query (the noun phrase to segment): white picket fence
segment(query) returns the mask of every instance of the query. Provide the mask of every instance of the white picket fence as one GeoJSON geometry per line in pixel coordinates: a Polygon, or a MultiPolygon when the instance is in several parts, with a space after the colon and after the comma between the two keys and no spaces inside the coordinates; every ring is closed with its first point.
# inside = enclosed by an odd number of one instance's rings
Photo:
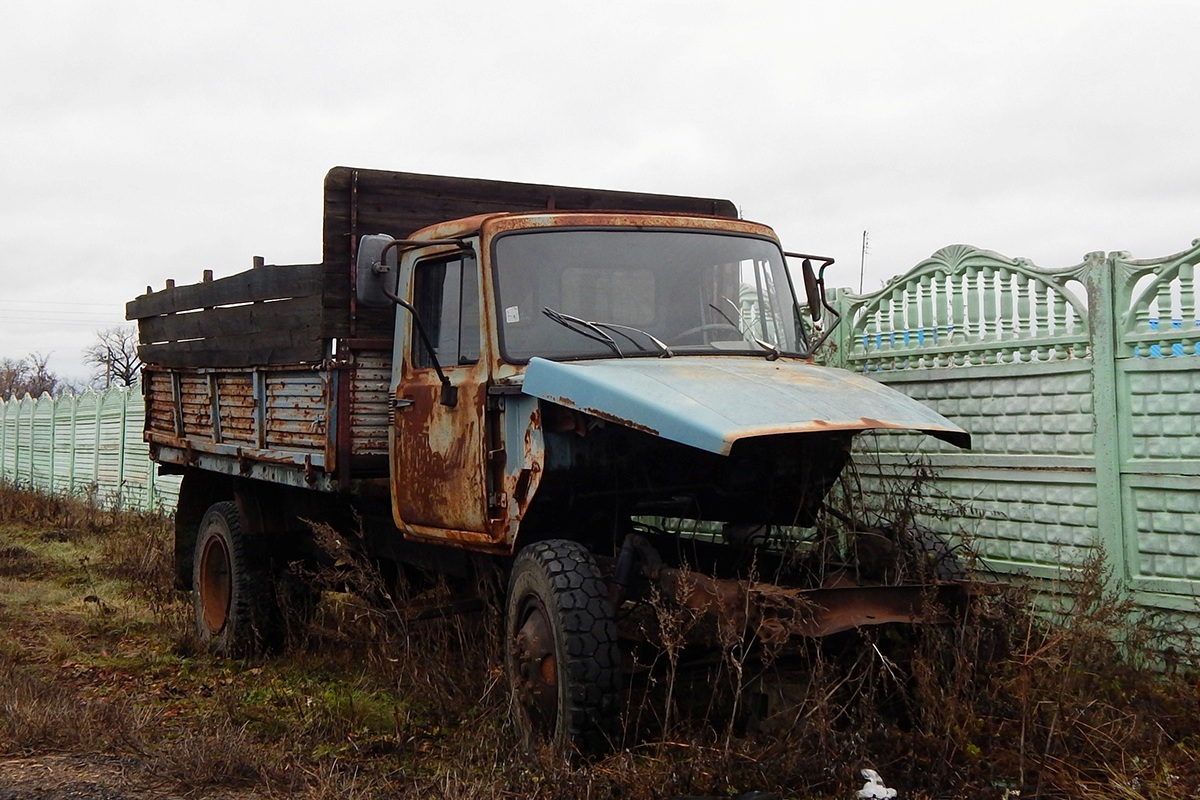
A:
{"type": "Polygon", "coordinates": [[[142,439],[144,409],[140,387],[119,387],[102,392],[88,390],[78,394],[16,398],[0,402],[0,481],[46,492],[90,497],[104,505],[127,509],[172,511],[177,501],[179,477],[156,475],[156,465],[149,460],[147,444],[142,439]]]}

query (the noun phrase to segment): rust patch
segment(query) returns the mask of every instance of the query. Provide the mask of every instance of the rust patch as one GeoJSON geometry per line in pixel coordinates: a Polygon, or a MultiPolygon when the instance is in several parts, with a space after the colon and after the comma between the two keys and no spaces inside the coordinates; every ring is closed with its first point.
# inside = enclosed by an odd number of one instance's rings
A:
{"type": "Polygon", "coordinates": [[[484,414],[487,384],[464,374],[458,382],[460,399],[455,407],[440,404],[441,387],[435,376],[421,371],[419,376],[403,382],[399,390],[401,399],[413,401],[396,412],[396,440],[392,479],[394,483],[398,519],[406,526],[443,529],[447,538],[454,538],[457,530],[477,539],[487,533],[486,500],[484,414]]]}
{"type": "Polygon", "coordinates": [[[477,223],[486,238],[503,232],[522,229],[552,227],[638,226],[727,231],[777,239],[773,230],[766,225],[728,217],[619,211],[563,211],[559,212],[524,212],[492,215],[475,218],[471,221],[477,223]]]}
{"type": "Polygon", "coordinates": [[[820,638],[856,628],[890,623],[931,624],[949,621],[964,610],[971,594],[970,584],[958,582],[924,585],[881,586],[857,584],[844,574],[836,577],[819,589],[807,589],[785,587],[774,584],[719,578],[658,565],[647,576],[656,583],[664,595],[690,611],[714,622],[720,638],[728,637],[729,632],[749,631],[764,643],[778,644],[796,637],[820,638]]]}
{"type": "Polygon", "coordinates": [[[586,407],[577,407],[575,403],[567,398],[559,396],[549,401],[546,423],[547,429],[556,432],[574,432],[582,437],[587,434],[586,416],[590,416],[637,430],[653,436],[660,436],[659,431],[653,428],[602,410],[586,407]]]}
{"type": "Polygon", "coordinates": [[[660,436],[659,431],[648,426],[625,419],[613,414],[595,409],[587,408],[581,408],[581,412],[604,420],[618,424],[655,436],[660,436]]]}

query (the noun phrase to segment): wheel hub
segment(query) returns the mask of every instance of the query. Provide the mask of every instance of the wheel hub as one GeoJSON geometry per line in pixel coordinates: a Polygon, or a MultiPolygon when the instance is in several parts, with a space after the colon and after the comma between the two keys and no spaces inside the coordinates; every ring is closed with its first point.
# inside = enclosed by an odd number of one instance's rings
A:
{"type": "Polygon", "coordinates": [[[198,591],[200,595],[201,620],[206,630],[212,635],[218,635],[227,625],[232,596],[231,565],[229,552],[223,539],[219,536],[211,536],[206,543],[202,553],[199,573],[198,591]]]}
{"type": "Polygon", "coordinates": [[[552,728],[556,716],[558,700],[558,676],[557,661],[553,644],[553,632],[545,609],[539,604],[530,604],[524,622],[516,634],[514,645],[517,673],[516,690],[518,701],[535,725],[542,728],[552,728]]]}

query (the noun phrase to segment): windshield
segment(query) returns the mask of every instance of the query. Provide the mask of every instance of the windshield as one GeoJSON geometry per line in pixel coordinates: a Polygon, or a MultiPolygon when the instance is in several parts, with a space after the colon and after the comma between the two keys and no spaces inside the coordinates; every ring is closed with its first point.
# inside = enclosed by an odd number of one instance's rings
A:
{"type": "Polygon", "coordinates": [[[738,353],[799,352],[802,348],[784,259],[778,246],[771,240],[701,231],[606,229],[521,231],[497,238],[493,258],[497,290],[501,348],[506,360],[519,362],[537,356],[554,359],[624,356],[656,356],[693,353],[738,353]]]}

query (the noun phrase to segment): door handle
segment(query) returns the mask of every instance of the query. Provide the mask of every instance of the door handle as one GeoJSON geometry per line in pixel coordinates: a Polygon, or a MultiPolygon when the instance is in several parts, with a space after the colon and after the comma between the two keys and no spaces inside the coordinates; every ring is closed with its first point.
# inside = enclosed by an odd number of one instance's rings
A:
{"type": "Polygon", "coordinates": [[[406,397],[403,398],[393,397],[390,401],[392,409],[395,411],[400,411],[408,408],[416,403],[413,399],[406,397]]]}

